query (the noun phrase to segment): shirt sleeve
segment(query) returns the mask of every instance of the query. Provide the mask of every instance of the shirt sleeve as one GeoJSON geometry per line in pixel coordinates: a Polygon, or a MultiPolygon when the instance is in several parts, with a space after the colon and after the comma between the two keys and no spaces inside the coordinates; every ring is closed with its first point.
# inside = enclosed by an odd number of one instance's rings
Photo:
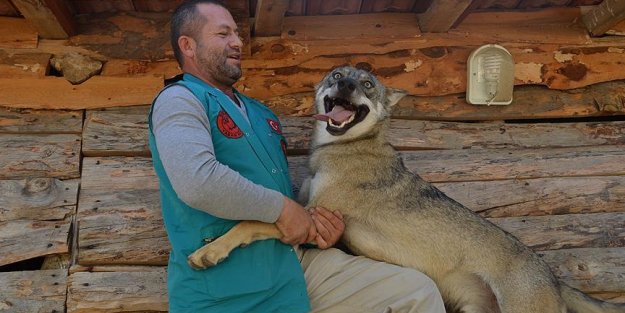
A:
{"type": "Polygon", "coordinates": [[[162,164],[174,190],[180,199],[190,206],[221,218],[235,220],[256,220],[273,224],[280,215],[283,205],[283,195],[277,191],[255,184],[227,166],[216,160],[207,114],[204,107],[191,91],[181,86],[173,86],[160,93],[153,106],[152,125],[156,145],[162,164]]]}

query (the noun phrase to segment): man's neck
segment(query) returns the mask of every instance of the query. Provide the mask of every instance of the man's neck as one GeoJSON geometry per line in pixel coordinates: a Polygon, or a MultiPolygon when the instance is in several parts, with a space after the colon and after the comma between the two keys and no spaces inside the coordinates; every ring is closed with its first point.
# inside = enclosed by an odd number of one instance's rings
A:
{"type": "Polygon", "coordinates": [[[234,90],[232,85],[225,85],[217,82],[196,72],[192,71],[188,71],[188,73],[193,75],[197,77],[209,85],[221,91],[230,98],[234,102],[238,105],[240,105],[237,98],[234,93],[234,90]]]}

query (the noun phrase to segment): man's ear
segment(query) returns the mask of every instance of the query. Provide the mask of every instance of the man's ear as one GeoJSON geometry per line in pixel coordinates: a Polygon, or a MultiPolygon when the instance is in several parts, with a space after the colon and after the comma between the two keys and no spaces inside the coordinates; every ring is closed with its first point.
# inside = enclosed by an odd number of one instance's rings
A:
{"type": "Polygon", "coordinates": [[[178,37],[178,43],[181,53],[187,57],[191,58],[194,57],[196,49],[196,45],[197,45],[194,39],[188,36],[183,36],[178,37]]]}
{"type": "Polygon", "coordinates": [[[388,106],[390,107],[394,106],[397,102],[405,96],[407,95],[407,92],[404,90],[393,88],[388,88],[387,86],[386,91],[386,95],[388,106]]]}

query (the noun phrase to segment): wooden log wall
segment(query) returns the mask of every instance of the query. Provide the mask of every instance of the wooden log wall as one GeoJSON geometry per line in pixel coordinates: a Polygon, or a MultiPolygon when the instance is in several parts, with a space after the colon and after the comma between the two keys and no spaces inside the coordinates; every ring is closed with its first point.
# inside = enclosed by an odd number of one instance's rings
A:
{"type": "MultiPolygon", "coordinates": [[[[562,281],[600,298],[625,303],[625,152],[625,97],[624,38],[617,35],[591,39],[577,21],[579,9],[564,9],[518,13],[473,13],[457,28],[445,34],[420,33],[413,16],[401,16],[391,13],[367,15],[357,19],[324,20],[319,23],[341,23],[330,32],[318,30],[306,17],[286,17],[282,36],[253,40],[239,89],[263,100],[281,116],[288,142],[291,173],[296,185],[307,175],[306,164],[312,126],[313,87],[330,68],[346,63],[371,68],[385,84],[409,90],[410,94],[394,108],[389,140],[400,152],[408,167],[455,199],[516,236],[539,253],[562,281]],[[499,43],[510,49],[516,61],[514,102],[508,106],[472,106],[464,100],[467,55],[483,43],[499,43]]],[[[129,14],[104,17],[90,26],[95,28],[65,41],[38,39],[28,30],[12,33],[9,41],[0,35],[0,161],[0,268],[48,255],[64,260],[55,269],[0,272],[0,284],[9,290],[0,294],[0,309],[34,312],[167,312],[166,271],[169,245],[162,225],[158,189],[147,144],[147,106],[165,79],[180,72],[157,27],[163,16],[129,14]],[[51,56],[74,51],[105,62],[102,74],[76,86],[50,74],[47,61],[51,56]],[[130,42],[138,49],[126,53],[130,42]],[[27,285],[33,292],[23,292],[27,285]]],[[[6,23],[16,22],[0,18],[0,33],[6,23]]]]}

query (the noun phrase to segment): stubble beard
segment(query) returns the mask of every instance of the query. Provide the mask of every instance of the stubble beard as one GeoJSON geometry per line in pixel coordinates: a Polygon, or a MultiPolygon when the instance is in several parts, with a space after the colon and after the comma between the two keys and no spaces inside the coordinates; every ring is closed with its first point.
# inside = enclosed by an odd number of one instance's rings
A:
{"type": "Polygon", "coordinates": [[[219,52],[215,51],[205,50],[207,52],[198,58],[199,69],[206,75],[212,78],[216,81],[227,86],[231,86],[239,80],[242,75],[242,71],[240,66],[228,64],[228,51],[219,52]]]}

